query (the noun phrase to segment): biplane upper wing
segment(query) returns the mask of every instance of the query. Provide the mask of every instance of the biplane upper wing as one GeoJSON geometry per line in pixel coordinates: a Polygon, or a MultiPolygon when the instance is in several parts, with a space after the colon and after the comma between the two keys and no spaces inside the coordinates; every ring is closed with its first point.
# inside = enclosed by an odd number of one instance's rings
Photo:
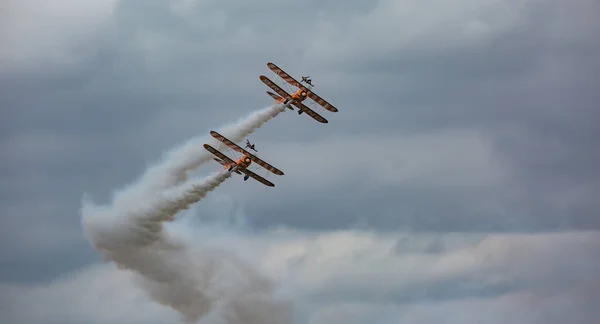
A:
{"type": "MultiPolygon", "coordinates": [[[[298,102],[294,102],[294,106],[295,105],[305,111],[311,117],[319,122],[324,123],[329,123],[326,119],[314,111],[303,104],[298,102]]],[[[276,84],[266,77],[261,75],[260,78],[265,84],[275,91],[280,95],[285,98],[289,98],[290,96],[286,91],[282,89],[276,84]]],[[[275,99],[279,99],[271,93],[267,91],[268,94],[275,99]]]]}
{"type": "Polygon", "coordinates": [[[320,105],[324,108],[332,112],[338,112],[338,109],[316,94],[296,80],[276,65],[270,62],[267,65],[270,69],[284,80],[290,84],[299,88],[307,91],[307,96],[320,105]]]}
{"type": "Polygon", "coordinates": [[[283,175],[283,172],[264,161],[242,148],[215,131],[211,131],[210,134],[215,138],[222,142],[232,149],[249,157],[253,161],[268,170],[275,174],[279,175],[283,175]]]}
{"type": "Polygon", "coordinates": [[[309,91],[306,87],[292,77],[276,65],[270,62],[267,65],[272,71],[288,83],[298,88],[303,89],[309,91]]]}
{"type": "Polygon", "coordinates": [[[242,169],[241,172],[245,173],[249,176],[269,187],[274,187],[275,185],[271,182],[253,172],[247,169],[242,169]]]}
{"type": "Polygon", "coordinates": [[[324,123],[328,123],[328,120],[323,117],[316,112],[300,102],[293,101],[292,105],[294,105],[305,112],[308,115],[319,122],[324,123]]]}

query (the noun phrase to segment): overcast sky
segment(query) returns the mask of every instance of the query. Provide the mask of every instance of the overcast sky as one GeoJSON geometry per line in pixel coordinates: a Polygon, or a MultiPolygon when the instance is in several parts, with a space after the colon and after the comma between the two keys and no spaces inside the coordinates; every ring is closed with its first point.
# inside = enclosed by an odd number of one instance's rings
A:
{"type": "MultiPolygon", "coordinates": [[[[80,210],[84,194],[106,203],[115,191],[134,181],[167,150],[193,137],[202,136],[273,103],[258,75],[276,79],[265,63],[273,62],[294,76],[310,75],[317,93],[340,109],[338,113],[320,112],[330,122],[324,125],[290,111],[280,114],[249,137],[265,160],[286,172],[283,177],[269,177],[276,185],[275,189],[234,176],[172,224],[171,233],[194,239],[199,246],[218,246],[245,259],[291,300],[295,323],[323,324],[328,323],[595,323],[600,314],[594,301],[600,299],[600,153],[596,139],[600,137],[600,35],[600,5],[596,0],[316,1],[105,0],[9,1],[0,15],[0,321],[4,323],[178,323],[178,313],[151,300],[137,287],[131,275],[102,260],[83,235],[80,210]]],[[[210,162],[196,172],[203,176],[221,167],[210,162]]]]}

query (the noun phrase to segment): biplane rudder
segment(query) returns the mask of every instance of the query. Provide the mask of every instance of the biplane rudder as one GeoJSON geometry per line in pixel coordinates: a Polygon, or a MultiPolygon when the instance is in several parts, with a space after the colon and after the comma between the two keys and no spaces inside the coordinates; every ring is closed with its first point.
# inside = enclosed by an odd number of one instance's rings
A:
{"type": "MultiPolygon", "coordinates": [[[[282,97],[269,91],[266,91],[267,94],[275,100],[277,104],[286,103],[287,103],[285,98],[282,97]]],[[[288,109],[292,110],[294,109],[289,106],[287,106],[288,109]]]]}

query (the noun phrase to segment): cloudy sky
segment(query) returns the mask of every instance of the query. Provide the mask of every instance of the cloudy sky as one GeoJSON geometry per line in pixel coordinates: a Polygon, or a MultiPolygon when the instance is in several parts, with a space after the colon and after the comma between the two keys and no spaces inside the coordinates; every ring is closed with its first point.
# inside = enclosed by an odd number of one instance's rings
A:
{"type": "MultiPolygon", "coordinates": [[[[339,113],[321,112],[330,124],[324,125],[289,111],[277,116],[249,137],[264,158],[285,172],[284,177],[270,177],[276,189],[234,176],[167,227],[170,234],[191,241],[198,248],[219,247],[272,283],[295,324],[364,323],[595,323],[600,316],[596,302],[600,297],[600,178],[597,139],[600,135],[600,62],[600,6],[596,0],[315,1],[106,0],[7,1],[0,15],[0,287],[0,321],[4,323],[180,323],[177,312],[152,300],[139,286],[132,274],[104,261],[82,232],[80,211],[84,194],[103,204],[117,191],[134,181],[167,150],[193,137],[202,136],[273,103],[258,75],[275,78],[265,65],[271,60],[294,76],[311,75],[316,92],[339,108],[339,113]]],[[[194,174],[202,177],[220,167],[209,162],[194,174]]],[[[207,315],[205,323],[223,323],[207,315]]]]}

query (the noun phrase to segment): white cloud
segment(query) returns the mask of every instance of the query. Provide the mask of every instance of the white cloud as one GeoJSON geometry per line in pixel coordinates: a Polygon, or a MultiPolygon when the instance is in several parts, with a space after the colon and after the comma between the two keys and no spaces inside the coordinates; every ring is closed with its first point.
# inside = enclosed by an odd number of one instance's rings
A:
{"type": "MultiPolygon", "coordinates": [[[[321,234],[310,234],[281,230],[254,236],[221,233],[210,238],[201,238],[204,232],[215,232],[206,228],[194,234],[206,248],[217,247],[243,254],[265,273],[280,282],[281,296],[291,297],[295,302],[297,317],[313,324],[326,323],[334,318],[347,319],[352,323],[396,323],[400,318],[405,323],[435,323],[445,317],[452,323],[501,323],[504,319],[517,323],[529,323],[540,314],[546,314],[558,306],[565,312],[577,310],[577,317],[570,317],[572,323],[579,323],[594,310],[586,306],[586,299],[595,296],[584,289],[585,283],[596,279],[600,264],[596,261],[600,244],[600,234],[596,232],[580,232],[532,235],[524,234],[468,234],[441,235],[401,233],[383,234],[353,231],[343,231],[321,234]],[[415,240],[439,239],[446,248],[436,253],[416,249],[409,253],[396,251],[398,237],[408,237],[415,240]]],[[[154,304],[134,285],[130,274],[105,265],[97,265],[74,273],[48,285],[6,285],[1,298],[10,311],[3,315],[6,322],[34,323],[42,319],[48,323],[68,321],[94,323],[116,321],[132,323],[144,322],[157,323],[178,318],[170,309],[154,304]]]]}

